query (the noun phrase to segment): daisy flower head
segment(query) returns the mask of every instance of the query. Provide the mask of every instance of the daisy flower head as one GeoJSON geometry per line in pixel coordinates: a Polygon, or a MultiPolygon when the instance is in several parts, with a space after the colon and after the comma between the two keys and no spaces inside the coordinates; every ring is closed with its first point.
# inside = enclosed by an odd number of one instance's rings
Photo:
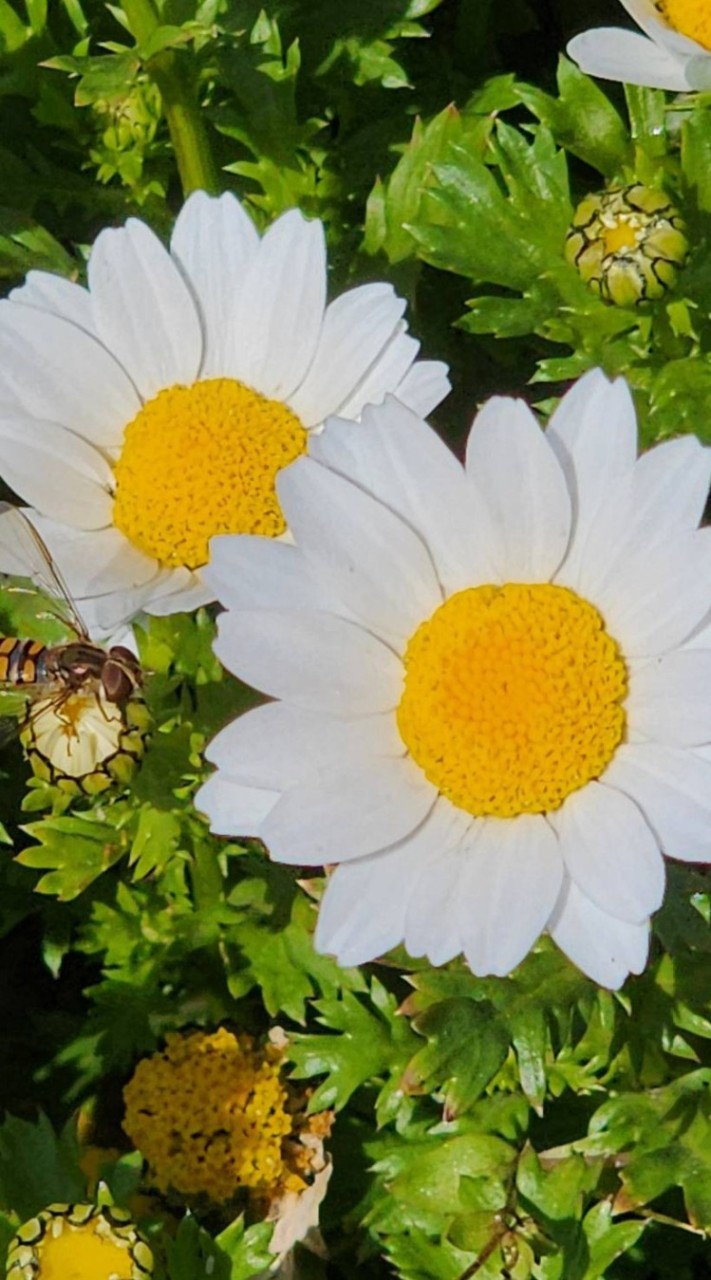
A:
{"type": "Polygon", "coordinates": [[[213,598],[201,574],[213,533],[246,533],[278,538],[287,528],[274,486],[280,469],[308,450],[309,437],[332,412],[356,420],[365,406],[394,391],[420,412],[427,412],[447,394],[446,366],[436,362],[414,363],[419,348],[403,321],[405,304],[386,283],[358,286],[326,304],[326,257],[322,225],[292,210],[279,217],[261,238],[241,204],[230,193],[214,199],[199,191],[188,199],[176,221],[169,249],[138,219],[100,233],[89,256],[87,289],[49,273],[35,272],[0,305],[0,474],[25,503],[96,635],[110,634],[141,611],[163,615],[192,608],[213,598]]]}
{"type": "Polygon", "coordinates": [[[711,89],[711,8],[707,0],[620,0],[644,34],[613,28],[591,29],[575,37],[567,46],[567,53],[585,73],[605,79],[678,92],[711,89]]]}
{"type": "Polygon", "coordinates": [[[230,670],[273,699],[222,729],[206,753],[217,769],[196,797],[216,833],[259,837],[276,861],[300,865],[339,864],[327,882],[315,944],[347,965],[369,961],[403,941],[410,953],[440,964],[463,952],[474,974],[508,974],[546,928],[566,954],[595,981],[613,988],[646,962],[650,916],[664,898],[663,855],[711,862],[711,631],[702,628],[711,611],[711,530],[698,529],[711,475],[711,453],[690,436],[660,445],[638,459],[636,419],[628,386],[593,370],[562,399],[545,433],[524,402],[497,397],[486,404],[472,425],[464,468],[430,428],[393,398],[365,413],[361,426],[332,420],[313,452],[280,474],[277,489],[296,544],[224,537],[213,540],[208,579],[224,606],[215,652],[230,670]]]}

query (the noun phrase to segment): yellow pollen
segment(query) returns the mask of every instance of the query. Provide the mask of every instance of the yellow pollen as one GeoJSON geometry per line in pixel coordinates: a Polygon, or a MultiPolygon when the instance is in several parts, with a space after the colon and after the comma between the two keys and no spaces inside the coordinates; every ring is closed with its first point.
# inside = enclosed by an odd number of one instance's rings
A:
{"type": "Polygon", "coordinates": [[[233,379],[220,378],[164,389],[147,402],[125,429],[123,448],[115,467],[114,524],[133,544],[164,566],[196,568],[207,563],[209,538],[219,533],[245,533],[277,537],[287,528],[274,488],[278,472],[306,451],[307,433],[295,414],[281,402],[268,399],[233,379]]]}
{"type": "Polygon", "coordinates": [[[597,609],[568,589],[548,584],[507,584],[466,589],[449,598],[411,637],[405,655],[405,688],[396,714],[400,733],[413,758],[428,778],[452,803],[474,815],[505,818],[557,810],[567,796],[601,774],[613,756],[625,733],[626,666],[616,642],[606,631],[597,609]]]}
{"type": "Polygon", "coordinates": [[[188,1035],[168,1034],[166,1050],[141,1061],[123,1094],[127,1108],[123,1128],[149,1163],[153,1184],[163,1192],[171,1190],[185,1197],[206,1196],[215,1203],[225,1203],[243,1189],[267,1191],[283,1180],[285,1171],[281,1140],[292,1132],[292,1121],[285,1109],[289,1095],[280,1079],[278,1066],[256,1048],[249,1036],[237,1036],[222,1028],[210,1036],[199,1031],[188,1035]]]}
{"type": "Polygon", "coordinates": [[[662,15],[670,25],[680,33],[694,40],[711,52],[711,8],[708,0],[659,0],[658,6],[662,15]]]}
{"type": "Polygon", "coordinates": [[[641,237],[639,230],[633,225],[631,221],[627,222],[622,221],[617,224],[603,230],[602,237],[605,254],[612,254],[629,249],[635,248],[641,237]]]}

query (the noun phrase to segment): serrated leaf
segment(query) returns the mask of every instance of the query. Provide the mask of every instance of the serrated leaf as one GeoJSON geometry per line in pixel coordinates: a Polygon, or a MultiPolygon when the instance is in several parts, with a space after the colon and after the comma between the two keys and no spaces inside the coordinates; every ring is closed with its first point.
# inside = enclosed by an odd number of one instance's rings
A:
{"type": "Polygon", "coordinates": [[[86,817],[61,816],[26,825],[22,830],[39,842],[18,854],[16,859],[21,865],[46,871],[35,886],[36,892],[55,896],[62,902],[71,901],[86,889],[91,883],[123,857],[127,851],[127,837],[109,826],[86,817]]]}
{"type": "Polygon", "coordinates": [[[408,1065],[407,1082],[415,1081],[424,1093],[443,1088],[445,1093],[445,1115],[452,1119],[471,1106],[498,1072],[507,1055],[509,1039],[506,1029],[497,1019],[491,1006],[486,1002],[480,1004],[464,999],[452,999],[436,1004],[413,1021],[413,1028],[428,1039],[428,1045],[417,1053],[408,1065]]]}
{"type": "Polygon", "coordinates": [[[628,132],[622,119],[603,90],[571,61],[561,55],[558,67],[558,83],[559,97],[555,98],[532,85],[520,84],[516,86],[520,100],[549,128],[559,144],[608,177],[616,175],[633,156],[628,132]]]}
{"type": "Polygon", "coordinates": [[[310,1111],[332,1108],[341,1109],[360,1086],[382,1074],[401,1071],[416,1042],[406,1022],[397,1018],[396,1003],[374,978],[371,989],[379,1007],[367,1007],[363,999],[345,989],[339,999],[323,999],[314,1002],[318,1023],[339,1034],[314,1035],[296,1034],[290,1043],[289,1058],[294,1064],[293,1077],[300,1079],[323,1075],[327,1077],[317,1088],[311,1100],[310,1111]]]}

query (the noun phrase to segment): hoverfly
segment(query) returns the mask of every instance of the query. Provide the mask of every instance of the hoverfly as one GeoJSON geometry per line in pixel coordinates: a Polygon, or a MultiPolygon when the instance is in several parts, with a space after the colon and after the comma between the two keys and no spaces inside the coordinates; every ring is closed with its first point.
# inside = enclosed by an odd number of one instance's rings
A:
{"type": "MultiPolygon", "coordinates": [[[[67,586],[39,533],[19,509],[0,501],[0,540],[5,568],[17,576],[30,579],[36,589],[52,599],[53,612],[76,637],[63,643],[49,644],[23,638],[0,636],[0,687],[28,693],[30,705],[21,728],[21,737],[34,767],[26,736],[29,731],[31,748],[41,756],[52,781],[59,777],[83,778],[102,771],[107,761],[120,755],[128,710],[143,683],[142,669],[135,655],[121,644],[106,648],[93,642],[67,586]]],[[[135,761],[143,754],[134,733],[130,754],[135,761]]]]}

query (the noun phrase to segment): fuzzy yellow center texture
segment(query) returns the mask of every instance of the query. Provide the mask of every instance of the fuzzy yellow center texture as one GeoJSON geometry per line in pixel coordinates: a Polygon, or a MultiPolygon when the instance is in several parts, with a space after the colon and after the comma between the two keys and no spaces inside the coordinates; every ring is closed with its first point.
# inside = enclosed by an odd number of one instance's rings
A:
{"type": "Polygon", "coordinates": [[[236,533],[278,536],[287,528],[275,491],[276,474],[306,450],[307,433],[297,417],[281,402],[270,400],[233,379],[220,378],[164,389],[147,402],[125,429],[123,447],[115,468],[114,523],[135,546],[167,567],[197,568],[207,563],[209,539],[215,534],[236,533]]]}
{"type": "Polygon", "coordinates": [[[257,1050],[249,1036],[237,1037],[223,1028],[212,1034],[168,1035],[166,1050],[140,1062],[124,1093],[126,1108],[124,1129],[148,1163],[154,1183],[161,1191],[171,1190],[188,1197],[204,1194],[217,1204],[227,1202],[241,1189],[268,1190],[281,1181],[285,1173],[281,1140],[291,1132],[292,1122],[285,1109],[287,1093],[280,1080],[278,1066],[257,1050]]]}
{"type": "Polygon", "coordinates": [[[405,688],[396,714],[400,733],[413,758],[431,783],[457,806],[475,815],[505,818],[556,810],[569,795],[602,773],[624,736],[627,670],[617,644],[605,630],[599,611],[569,589],[548,584],[507,584],[466,589],[449,598],[411,637],[405,655],[405,688]]]}
{"type": "Polygon", "coordinates": [[[101,1220],[95,1220],[84,1226],[75,1227],[59,1220],[49,1226],[43,1239],[34,1250],[39,1268],[36,1272],[37,1280],[133,1280],[135,1270],[128,1244],[117,1242],[101,1233],[101,1220]]]}
{"type": "Polygon", "coordinates": [[[659,7],[662,14],[669,24],[682,34],[696,41],[705,48],[711,51],[711,7],[708,0],[660,0],[659,7]]]}

